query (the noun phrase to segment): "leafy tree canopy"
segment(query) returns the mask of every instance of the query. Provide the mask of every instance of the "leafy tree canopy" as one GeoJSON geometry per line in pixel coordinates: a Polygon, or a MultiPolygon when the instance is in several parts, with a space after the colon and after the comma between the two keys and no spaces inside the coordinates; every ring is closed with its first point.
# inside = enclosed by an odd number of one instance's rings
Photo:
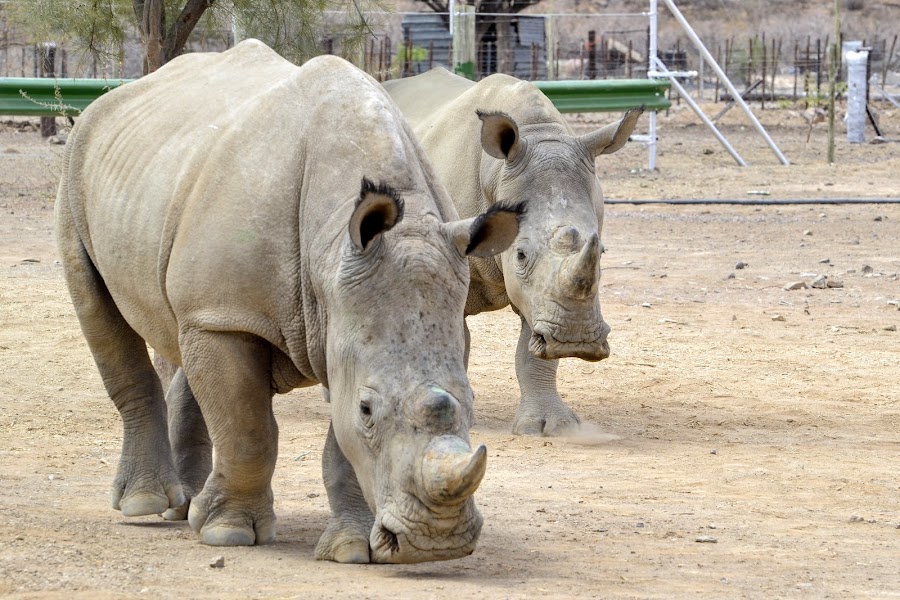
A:
{"type": "Polygon", "coordinates": [[[257,37],[297,64],[319,52],[319,39],[327,26],[329,36],[340,39],[342,49],[347,52],[358,46],[370,30],[363,12],[376,7],[377,0],[166,0],[19,0],[10,5],[15,19],[39,38],[73,44],[94,55],[116,56],[128,32],[139,30],[147,51],[147,70],[151,71],[183,52],[189,36],[198,26],[219,33],[234,29],[240,37],[257,37]]]}

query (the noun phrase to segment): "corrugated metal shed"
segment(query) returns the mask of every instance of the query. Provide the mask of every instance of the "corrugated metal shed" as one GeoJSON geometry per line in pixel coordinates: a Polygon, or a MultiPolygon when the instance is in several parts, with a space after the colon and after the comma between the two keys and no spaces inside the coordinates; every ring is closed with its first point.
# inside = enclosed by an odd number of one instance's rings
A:
{"type": "MultiPolygon", "coordinates": [[[[421,13],[423,14],[408,14],[404,16],[402,23],[405,41],[410,41],[414,49],[419,49],[413,56],[420,59],[423,51],[431,50],[431,57],[425,56],[424,60],[413,60],[411,64],[412,74],[424,73],[434,67],[440,66],[449,69],[449,54],[451,46],[452,37],[441,15],[435,14],[421,13]]],[[[400,67],[404,66],[401,59],[400,67]]]]}

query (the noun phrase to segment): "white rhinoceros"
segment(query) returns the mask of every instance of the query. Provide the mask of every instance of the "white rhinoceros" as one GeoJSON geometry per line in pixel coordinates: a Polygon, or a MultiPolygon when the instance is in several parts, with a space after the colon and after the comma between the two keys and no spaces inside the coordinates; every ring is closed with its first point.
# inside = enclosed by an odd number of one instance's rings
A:
{"type": "Polygon", "coordinates": [[[123,450],[113,488],[113,505],[127,516],[177,512],[194,492],[187,518],[204,543],[215,545],[266,544],[275,538],[272,481],[277,452],[277,426],[272,413],[272,395],[321,382],[330,390],[333,412],[322,467],[332,515],[316,549],[317,557],[345,562],[413,562],[460,557],[472,553],[483,521],[471,497],[485,470],[485,449],[469,446],[472,394],[465,372],[463,314],[469,276],[466,255],[489,255],[505,248],[516,235],[519,209],[505,208],[462,222],[398,109],[375,81],[340,58],[322,56],[297,68],[254,39],[221,54],[191,54],[176,59],[155,73],[106,94],[83,113],[70,135],[56,207],[57,235],[66,279],[81,326],[108,392],[124,420],[123,450]],[[164,393],[148,355],[147,345],[181,368],[171,388],[169,447],[164,393]]]}
{"type": "Polygon", "coordinates": [[[558,110],[534,84],[498,73],[475,83],[438,67],[422,75],[383,83],[405,115],[447,188],[460,215],[474,215],[498,203],[525,201],[526,209],[516,242],[498,257],[470,258],[471,282],[466,307],[466,316],[511,306],[521,318],[521,331],[516,354],[516,371],[522,398],[512,428],[517,434],[560,435],[579,427],[579,416],[560,398],[555,381],[559,357],[576,357],[596,362],[609,356],[608,325],[602,318],[598,292],[599,287],[603,198],[593,161],[598,155],[613,153],[626,143],[643,109],[630,110],[622,120],[589,134],[576,137],[558,110]]]}

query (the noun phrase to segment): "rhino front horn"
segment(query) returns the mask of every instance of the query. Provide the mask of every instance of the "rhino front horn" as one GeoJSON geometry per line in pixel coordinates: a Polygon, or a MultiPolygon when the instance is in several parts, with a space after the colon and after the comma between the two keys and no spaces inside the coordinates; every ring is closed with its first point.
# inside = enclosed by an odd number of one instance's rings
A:
{"type": "Polygon", "coordinates": [[[486,472],[486,447],[482,444],[473,452],[465,441],[454,435],[443,435],[431,441],[425,451],[422,462],[421,481],[424,490],[430,499],[439,504],[459,503],[469,498],[476,490],[486,472]]]}
{"type": "Polygon", "coordinates": [[[569,268],[564,270],[561,285],[567,296],[579,300],[584,300],[592,296],[599,278],[598,268],[599,258],[599,237],[595,232],[570,264],[569,268]]]}

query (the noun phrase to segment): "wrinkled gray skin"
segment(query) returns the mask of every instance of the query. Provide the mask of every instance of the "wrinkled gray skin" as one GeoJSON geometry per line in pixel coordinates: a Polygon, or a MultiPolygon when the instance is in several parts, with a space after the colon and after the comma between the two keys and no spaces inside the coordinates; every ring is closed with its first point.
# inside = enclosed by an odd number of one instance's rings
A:
{"type": "Polygon", "coordinates": [[[603,197],[593,163],[596,156],[613,153],[625,144],[642,110],[629,111],[622,120],[584,136],[575,136],[559,112],[534,85],[503,74],[492,75],[475,83],[439,68],[422,75],[382,84],[400,107],[432,161],[461,215],[474,215],[499,202],[524,201],[527,207],[516,242],[498,257],[470,259],[471,281],[466,307],[466,316],[511,306],[521,318],[521,331],[516,354],[516,371],[522,396],[513,425],[514,433],[552,436],[566,434],[580,426],[579,416],[561,400],[555,381],[559,358],[576,357],[594,362],[609,357],[608,325],[601,316],[599,289],[603,197]]]}
{"type": "Polygon", "coordinates": [[[468,282],[467,254],[488,256],[505,248],[517,233],[517,211],[508,209],[461,221],[396,106],[373,80],[338,57],[319,57],[298,68],[253,39],[223,54],[191,54],[176,59],[155,73],[103,96],[79,118],[70,137],[57,202],[57,233],[65,274],[78,318],[108,392],[124,420],[123,452],[113,487],[113,505],[126,516],[157,514],[187,518],[204,543],[215,545],[268,544],[276,537],[271,481],[277,455],[277,426],[272,413],[272,395],[320,382],[329,389],[333,412],[324,452],[323,473],[332,515],[315,551],[318,558],[347,562],[413,562],[461,557],[472,553],[483,521],[471,497],[485,471],[485,449],[469,447],[472,394],[465,372],[463,314],[468,282]],[[146,345],[179,368],[169,386],[168,409],[146,345]]]}

